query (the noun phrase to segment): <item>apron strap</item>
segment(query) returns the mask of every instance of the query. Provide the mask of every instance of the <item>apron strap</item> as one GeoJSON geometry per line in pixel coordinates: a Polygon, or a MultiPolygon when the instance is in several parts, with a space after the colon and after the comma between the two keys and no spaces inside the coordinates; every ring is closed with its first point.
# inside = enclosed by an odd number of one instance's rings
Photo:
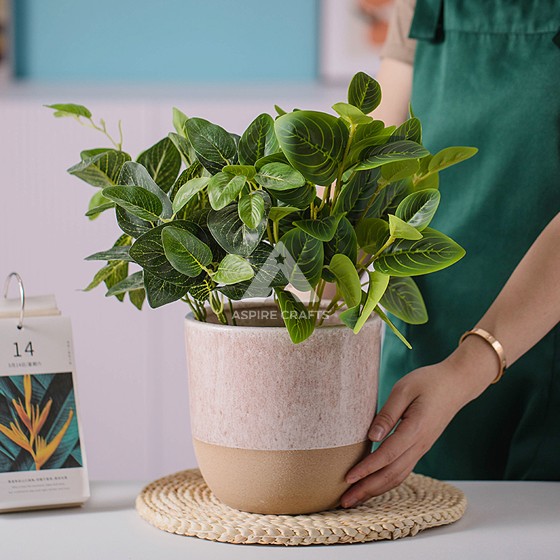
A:
{"type": "Polygon", "coordinates": [[[440,42],[444,39],[443,11],[444,0],[417,0],[415,11],[409,35],[410,38],[415,39],[426,40],[432,42],[440,42]]]}

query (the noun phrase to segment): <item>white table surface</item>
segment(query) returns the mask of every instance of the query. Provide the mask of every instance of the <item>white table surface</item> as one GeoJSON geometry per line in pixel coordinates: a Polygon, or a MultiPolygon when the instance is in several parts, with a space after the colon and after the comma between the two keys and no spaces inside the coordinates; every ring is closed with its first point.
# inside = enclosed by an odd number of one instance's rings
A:
{"type": "Polygon", "coordinates": [[[134,509],[134,499],[144,484],[136,482],[93,482],[92,497],[84,507],[72,509],[0,514],[0,558],[15,558],[23,560],[125,560],[184,559],[201,560],[303,559],[324,560],[366,559],[401,560],[501,560],[560,560],[560,483],[526,482],[454,482],[466,493],[469,504],[465,517],[450,526],[429,529],[415,536],[392,541],[382,541],[364,544],[294,547],[225,544],[169,534],[152,527],[138,516],[134,509]]]}

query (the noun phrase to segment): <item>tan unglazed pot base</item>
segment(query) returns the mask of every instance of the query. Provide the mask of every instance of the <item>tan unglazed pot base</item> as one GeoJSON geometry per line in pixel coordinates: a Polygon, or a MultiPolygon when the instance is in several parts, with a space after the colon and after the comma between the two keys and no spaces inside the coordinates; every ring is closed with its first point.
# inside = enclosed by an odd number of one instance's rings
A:
{"type": "Polygon", "coordinates": [[[235,448],[206,443],[193,437],[194,447],[198,462],[206,482],[216,497],[229,506],[246,512],[266,514],[304,514],[332,509],[338,506],[340,497],[349,486],[344,480],[344,476],[355,464],[369,453],[371,444],[367,441],[355,444],[325,449],[295,450],[258,450],[235,448]]]}

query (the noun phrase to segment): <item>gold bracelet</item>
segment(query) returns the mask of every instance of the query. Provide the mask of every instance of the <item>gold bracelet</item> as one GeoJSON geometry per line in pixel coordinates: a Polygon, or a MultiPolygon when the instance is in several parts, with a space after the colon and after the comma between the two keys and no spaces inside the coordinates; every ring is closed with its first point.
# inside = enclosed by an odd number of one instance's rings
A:
{"type": "Polygon", "coordinates": [[[507,363],[504,349],[500,342],[490,333],[483,329],[477,327],[464,333],[459,340],[459,346],[469,335],[476,335],[480,337],[490,344],[495,351],[499,361],[500,369],[498,374],[491,384],[493,384],[498,382],[504,374],[507,367],[507,363]]]}

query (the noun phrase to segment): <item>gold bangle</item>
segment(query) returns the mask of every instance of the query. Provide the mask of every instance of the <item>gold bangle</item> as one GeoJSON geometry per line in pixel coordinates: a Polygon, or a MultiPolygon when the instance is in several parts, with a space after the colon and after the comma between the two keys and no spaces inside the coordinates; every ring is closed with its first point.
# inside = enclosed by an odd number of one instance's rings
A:
{"type": "Polygon", "coordinates": [[[493,384],[498,382],[504,374],[507,367],[507,363],[504,349],[500,342],[491,334],[483,329],[477,327],[464,333],[459,340],[459,346],[464,340],[464,339],[471,335],[476,335],[480,337],[490,344],[495,351],[499,361],[500,369],[498,374],[491,384],[493,384]]]}

